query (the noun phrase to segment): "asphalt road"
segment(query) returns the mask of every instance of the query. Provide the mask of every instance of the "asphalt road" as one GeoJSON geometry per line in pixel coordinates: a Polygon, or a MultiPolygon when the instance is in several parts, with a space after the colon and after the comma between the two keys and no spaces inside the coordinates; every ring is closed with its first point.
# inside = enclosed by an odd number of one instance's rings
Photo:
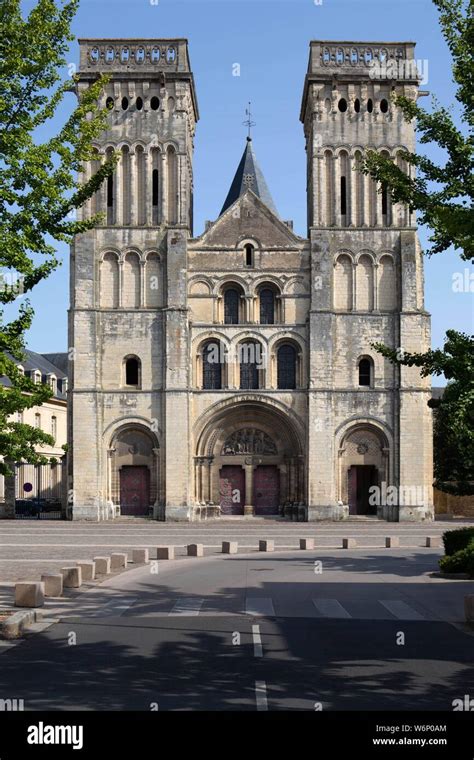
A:
{"type": "Polygon", "coordinates": [[[462,623],[462,595],[474,592],[471,581],[450,582],[430,577],[437,555],[427,550],[364,550],[335,553],[322,551],[247,555],[175,561],[148,566],[131,570],[87,591],[57,613],[61,621],[30,635],[21,644],[0,646],[0,698],[24,699],[26,710],[240,710],[259,711],[290,710],[452,710],[452,701],[474,693],[473,655],[474,635],[462,623]]]}

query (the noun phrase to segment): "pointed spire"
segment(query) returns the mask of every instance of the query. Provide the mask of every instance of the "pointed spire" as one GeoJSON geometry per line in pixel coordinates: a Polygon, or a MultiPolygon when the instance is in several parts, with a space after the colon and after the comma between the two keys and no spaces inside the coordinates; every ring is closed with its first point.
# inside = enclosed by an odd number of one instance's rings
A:
{"type": "Polygon", "coordinates": [[[220,213],[221,215],[248,189],[252,190],[273,213],[278,216],[278,214],[264,177],[256,159],[252,144],[252,140],[249,135],[246,140],[246,146],[224,204],[220,213]]]}

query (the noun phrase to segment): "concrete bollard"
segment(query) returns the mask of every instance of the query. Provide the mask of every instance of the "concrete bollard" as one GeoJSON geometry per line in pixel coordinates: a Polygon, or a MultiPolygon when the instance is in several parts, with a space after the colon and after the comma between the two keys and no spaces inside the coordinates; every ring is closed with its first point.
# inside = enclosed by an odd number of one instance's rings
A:
{"type": "Polygon", "coordinates": [[[95,579],[96,572],[95,561],[77,561],[77,566],[81,568],[82,574],[82,581],[91,581],[95,579]]]}
{"type": "Polygon", "coordinates": [[[46,597],[60,597],[63,592],[63,575],[60,573],[50,573],[48,574],[43,574],[41,577],[41,582],[44,583],[44,592],[46,597]]]}
{"type": "Polygon", "coordinates": [[[173,560],[175,557],[175,548],[172,544],[171,546],[161,546],[157,547],[157,559],[168,560],[173,560]]]}
{"type": "Polygon", "coordinates": [[[100,575],[105,575],[110,574],[111,570],[111,561],[110,557],[95,557],[94,560],[96,569],[96,573],[100,575]]]}
{"type": "Polygon", "coordinates": [[[428,547],[434,548],[438,548],[442,547],[442,540],[441,536],[427,536],[426,539],[425,546],[428,547]]]}
{"type": "Polygon", "coordinates": [[[301,550],[307,550],[314,549],[314,539],[310,538],[306,538],[308,539],[300,539],[299,542],[299,546],[301,550]]]}
{"type": "Polygon", "coordinates": [[[400,542],[399,537],[386,537],[385,540],[385,547],[388,548],[393,548],[400,547],[400,542]]]}
{"type": "Polygon", "coordinates": [[[128,558],[126,553],[113,553],[111,556],[111,568],[113,571],[122,569],[126,567],[128,558]]]}
{"type": "Polygon", "coordinates": [[[82,584],[82,573],[81,568],[77,566],[67,567],[60,569],[63,576],[63,584],[64,588],[79,588],[82,584]]]}
{"type": "Polygon", "coordinates": [[[357,546],[356,541],[355,539],[351,538],[343,538],[342,541],[342,548],[346,549],[353,548],[357,546]]]}
{"type": "Polygon", "coordinates": [[[274,550],[274,541],[272,540],[259,540],[259,551],[264,552],[273,552],[274,550]]]}
{"type": "Polygon", "coordinates": [[[134,549],[132,552],[132,560],[134,564],[149,564],[149,549],[134,549]]]}
{"type": "Polygon", "coordinates": [[[204,549],[203,544],[191,544],[187,546],[187,555],[189,556],[200,557],[204,556],[204,549]]]}
{"type": "Polygon", "coordinates": [[[238,542],[234,542],[224,541],[222,543],[222,553],[229,554],[237,554],[238,552],[238,542]]]}
{"type": "Polygon", "coordinates": [[[20,607],[28,607],[28,608],[44,606],[45,587],[43,582],[17,582],[15,585],[15,606],[20,607]]]}
{"type": "Polygon", "coordinates": [[[464,597],[464,604],[465,616],[466,622],[470,623],[474,623],[474,595],[468,595],[464,597]]]}

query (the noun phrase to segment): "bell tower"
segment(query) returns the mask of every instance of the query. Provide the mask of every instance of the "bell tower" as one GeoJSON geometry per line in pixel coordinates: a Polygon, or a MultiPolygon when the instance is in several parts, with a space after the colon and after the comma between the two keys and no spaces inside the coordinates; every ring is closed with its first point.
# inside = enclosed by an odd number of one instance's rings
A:
{"type": "MultiPolygon", "coordinates": [[[[168,493],[174,505],[187,502],[186,488],[166,471],[172,459],[168,449],[166,418],[173,415],[188,420],[181,391],[188,386],[187,342],[188,338],[186,291],[187,242],[193,227],[193,145],[198,110],[186,39],[81,39],[77,89],[79,96],[101,73],[109,76],[100,105],[109,109],[107,128],[96,142],[98,159],[84,166],[83,179],[91,177],[110,153],[115,152],[119,159],[114,173],[81,209],[82,219],[101,212],[104,220],[92,230],[77,236],[71,251],[71,304],[69,324],[72,387],[70,393],[69,443],[69,485],[74,519],[108,519],[121,513],[164,516],[168,493]]],[[[186,449],[180,451],[182,472],[187,472],[186,449]]]]}
{"type": "Polygon", "coordinates": [[[307,198],[308,232],[311,250],[311,360],[309,402],[316,425],[310,428],[309,463],[309,519],[336,516],[351,499],[351,470],[374,466],[371,485],[387,484],[420,489],[424,499],[408,510],[400,503],[393,509],[380,504],[378,515],[390,519],[421,519],[431,514],[432,440],[430,411],[427,406],[430,384],[415,368],[393,366],[370,347],[374,341],[410,352],[426,351],[430,345],[430,319],[424,308],[423,285],[423,257],[417,236],[415,215],[400,204],[392,204],[389,192],[359,170],[367,149],[375,150],[393,161],[405,172],[412,171],[402,153],[415,150],[415,130],[392,101],[392,93],[414,100],[420,95],[414,42],[311,41],[301,109],[307,152],[307,198]],[[336,464],[335,470],[324,465],[328,452],[336,464]],[[379,457],[359,453],[372,448],[379,457]],[[359,440],[351,463],[352,442],[359,440]]]}

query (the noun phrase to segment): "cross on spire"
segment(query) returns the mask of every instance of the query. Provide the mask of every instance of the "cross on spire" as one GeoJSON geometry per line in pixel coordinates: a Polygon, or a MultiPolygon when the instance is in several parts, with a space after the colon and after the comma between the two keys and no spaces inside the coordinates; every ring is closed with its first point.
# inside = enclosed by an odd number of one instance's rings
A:
{"type": "Polygon", "coordinates": [[[251,127],[255,126],[257,124],[256,123],[252,121],[251,107],[251,103],[249,100],[248,105],[245,112],[247,117],[247,118],[243,123],[243,125],[248,127],[248,133],[247,140],[251,141],[251,127]]]}

